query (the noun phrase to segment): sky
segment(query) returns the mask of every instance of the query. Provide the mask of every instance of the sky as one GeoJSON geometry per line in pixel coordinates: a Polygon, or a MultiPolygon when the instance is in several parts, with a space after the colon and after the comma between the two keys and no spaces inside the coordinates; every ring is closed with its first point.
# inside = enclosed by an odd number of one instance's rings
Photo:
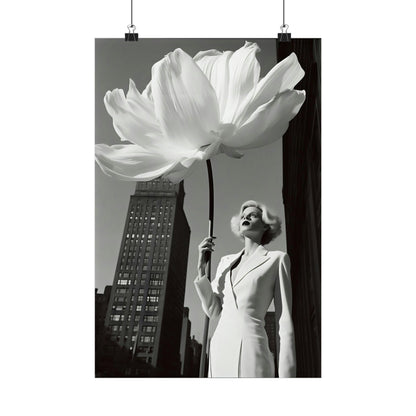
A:
{"type": "MultiPolygon", "coordinates": [[[[275,39],[142,39],[137,43],[129,43],[119,39],[96,39],[96,90],[95,99],[96,127],[96,143],[119,144],[120,141],[112,126],[112,120],[105,109],[103,99],[106,92],[115,88],[122,88],[127,93],[129,77],[135,82],[140,93],[151,79],[151,66],[169,52],[179,47],[192,56],[201,50],[213,49],[224,50],[235,50],[243,46],[245,41],[254,41],[259,45],[261,50],[257,55],[261,68],[261,78],[276,64],[275,39]]],[[[286,250],[284,218],[284,210],[282,198],[282,141],[278,140],[273,144],[260,148],[247,151],[241,159],[234,159],[222,154],[212,159],[214,182],[214,235],[217,237],[215,251],[212,258],[212,274],[214,275],[219,260],[224,255],[238,252],[242,247],[242,243],[230,230],[230,219],[237,212],[244,201],[253,199],[264,203],[280,216],[283,221],[282,234],[274,241],[266,246],[269,250],[286,250]]],[[[96,261],[95,285],[101,293],[105,286],[112,284],[130,197],[134,192],[136,183],[116,180],[105,175],[96,164],[95,169],[95,239],[96,261]]],[[[202,341],[204,317],[193,283],[196,276],[198,252],[196,247],[208,233],[208,185],[206,165],[204,161],[184,182],[185,195],[184,210],[191,230],[184,306],[190,307],[191,333],[197,340],[202,341]]],[[[273,135],[273,129],[269,134],[273,135]]]]}

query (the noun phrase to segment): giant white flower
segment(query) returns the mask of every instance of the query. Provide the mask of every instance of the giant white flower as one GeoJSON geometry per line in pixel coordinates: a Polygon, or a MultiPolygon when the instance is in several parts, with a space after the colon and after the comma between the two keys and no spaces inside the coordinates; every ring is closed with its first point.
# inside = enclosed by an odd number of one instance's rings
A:
{"type": "Polygon", "coordinates": [[[114,128],[121,140],[131,143],[111,146],[102,144],[96,145],[96,161],[106,174],[123,180],[146,181],[162,176],[174,182],[179,182],[201,161],[209,159],[222,152],[232,157],[242,157],[243,151],[265,145],[279,139],[287,130],[290,120],[296,116],[305,99],[305,92],[293,89],[305,74],[294,53],[273,67],[264,78],[259,79],[260,67],[255,54],[260,50],[256,43],[247,43],[235,52],[211,50],[199,52],[193,59],[181,49],[175,50],[153,65],[151,81],[141,95],[131,79],[126,97],[122,89],[107,92],[104,99],[105,106],[113,121],[114,128]],[[265,134],[272,128],[272,134],[265,134]]]}

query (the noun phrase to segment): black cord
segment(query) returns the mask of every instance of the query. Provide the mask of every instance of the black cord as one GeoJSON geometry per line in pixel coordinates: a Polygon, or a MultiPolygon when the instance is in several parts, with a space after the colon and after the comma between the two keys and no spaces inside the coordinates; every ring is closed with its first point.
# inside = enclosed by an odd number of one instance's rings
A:
{"type": "Polygon", "coordinates": [[[138,34],[136,33],[134,33],[136,28],[134,24],[133,23],[133,0],[131,0],[131,17],[130,21],[131,23],[127,26],[128,30],[128,33],[125,33],[125,40],[128,41],[137,41],[138,39],[138,34]]]}
{"type": "Polygon", "coordinates": [[[285,27],[285,0],[283,0],[283,27],[285,27]]]}

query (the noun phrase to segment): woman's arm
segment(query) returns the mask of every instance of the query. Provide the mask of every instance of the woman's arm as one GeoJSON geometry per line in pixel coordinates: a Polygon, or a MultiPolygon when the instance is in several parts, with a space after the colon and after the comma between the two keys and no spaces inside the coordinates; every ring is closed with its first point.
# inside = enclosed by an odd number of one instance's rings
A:
{"type": "Polygon", "coordinates": [[[202,304],[202,308],[207,316],[210,318],[213,318],[221,314],[222,308],[222,301],[220,295],[212,289],[217,287],[218,280],[221,275],[221,267],[222,258],[217,268],[216,278],[211,283],[205,275],[198,274],[194,282],[195,287],[202,304]]]}
{"type": "Polygon", "coordinates": [[[290,271],[290,257],[285,253],[279,260],[278,279],[275,286],[275,304],[276,322],[278,325],[277,332],[277,344],[276,342],[279,366],[279,378],[296,377],[296,363],[295,340],[294,329],[291,315],[292,309],[292,291],[290,271]]]}

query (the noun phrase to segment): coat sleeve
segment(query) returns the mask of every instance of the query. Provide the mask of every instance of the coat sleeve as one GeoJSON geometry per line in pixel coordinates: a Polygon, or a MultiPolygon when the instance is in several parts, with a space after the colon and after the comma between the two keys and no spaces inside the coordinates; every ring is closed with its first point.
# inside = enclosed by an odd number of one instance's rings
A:
{"type": "Polygon", "coordinates": [[[279,259],[278,274],[278,280],[276,281],[274,298],[277,329],[276,334],[277,339],[276,344],[278,359],[278,364],[279,378],[296,377],[296,364],[295,337],[293,323],[291,315],[292,311],[292,291],[290,271],[290,258],[286,253],[279,259]]]}
{"type": "Polygon", "coordinates": [[[209,318],[213,318],[219,316],[222,310],[222,296],[218,292],[218,281],[221,275],[221,264],[223,259],[222,257],[218,265],[215,279],[211,283],[205,275],[201,276],[202,277],[197,276],[194,281],[195,288],[200,299],[202,304],[202,308],[205,313],[209,318]]]}

